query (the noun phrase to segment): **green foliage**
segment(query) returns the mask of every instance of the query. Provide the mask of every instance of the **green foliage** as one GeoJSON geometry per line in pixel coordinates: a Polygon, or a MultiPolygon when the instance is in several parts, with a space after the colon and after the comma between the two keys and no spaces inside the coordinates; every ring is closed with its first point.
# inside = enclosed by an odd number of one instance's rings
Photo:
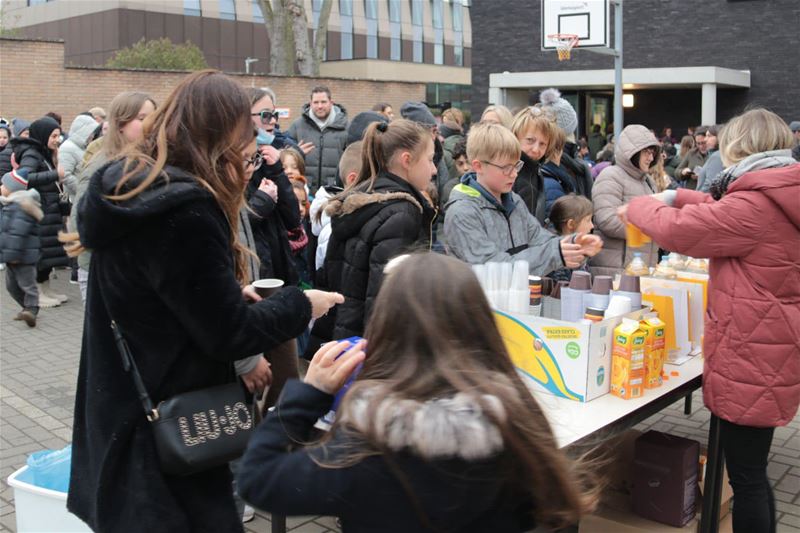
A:
{"type": "Polygon", "coordinates": [[[199,70],[209,68],[201,50],[191,42],[177,45],[171,42],[168,38],[147,41],[143,38],[138,42],[130,47],[119,50],[105,65],[111,68],[135,68],[165,70],[199,70]]]}

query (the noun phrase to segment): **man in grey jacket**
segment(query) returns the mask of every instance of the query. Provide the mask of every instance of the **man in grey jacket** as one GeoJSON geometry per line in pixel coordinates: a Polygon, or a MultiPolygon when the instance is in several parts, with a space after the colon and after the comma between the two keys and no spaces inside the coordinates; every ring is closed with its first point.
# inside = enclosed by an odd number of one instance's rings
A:
{"type": "Polygon", "coordinates": [[[289,136],[301,143],[313,143],[314,149],[306,155],[306,176],[312,195],[321,187],[336,184],[337,167],[346,144],[348,121],[346,110],[333,102],[330,89],[322,85],[312,88],[310,102],[303,107],[302,115],[292,123],[288,131],[289,136]]]}

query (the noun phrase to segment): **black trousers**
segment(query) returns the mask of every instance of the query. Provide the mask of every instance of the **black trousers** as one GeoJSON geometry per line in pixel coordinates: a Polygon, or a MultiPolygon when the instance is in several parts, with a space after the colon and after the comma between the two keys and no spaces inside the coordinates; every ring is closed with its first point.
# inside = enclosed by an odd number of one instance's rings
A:
{"type": "Polygon", "coordinates": [[[733,493],[733,533],[775,533],[776,529],[774,494],[767,475],[768,458],[775,428],[758,428],[739,425],[720,419],[720,437],[733,493]]]}

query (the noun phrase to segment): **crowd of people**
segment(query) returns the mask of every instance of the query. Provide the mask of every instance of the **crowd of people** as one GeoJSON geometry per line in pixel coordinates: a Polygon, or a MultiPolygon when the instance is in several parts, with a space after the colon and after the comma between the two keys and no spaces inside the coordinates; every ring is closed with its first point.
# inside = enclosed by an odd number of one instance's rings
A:
{"type": "Polygon", "coordinates": [[[121,92],[109,105],[79,114],[66,131],[55,112],[29,123],[19,118],[0,124],[1,250],[8,291],[21,308],[16,318],[35,328],[40,308],[55,308],[68,300],[48,285],[54,268],[70,268],[86,309],[76,405],[68,508],[97,531],[240,531],[253,510],[241,500],[277,514],[326,514],[340,517],[345,531],[445,529],[456,531],[525,531],[538,524],[556,528],[573,523],[597,504],[598,486],[591,473],[559,451],[544,415],[514,370],[477,280],[468,265],[526,260],[531,274],[567,280],[574,269],[619,274],[637,251],[651,268],[669,250],[712,259],[705,343],[704,400],[723,423],[723,444],[735,498],[734,531],[774,531],[774,506],[765,467],[774,428],[792,421],[800,402],[800,201],[800,123],[787,124],[766,109],[749,110],[724,125],[699,126],[678,140],[667,127],[659,138],[645,125],[626,125],[617,140],[596,123],[586,137],[578,136],[578,115],[556,88],[542,91],[539,103],[516,110],[491,104],[470,128],[462,110],[449,108],[436,117],[424,102],[403,102],[397,118],[391,104],[381,103],[352,117],[324,85],[312,88],[301,115],[284,131],[279,123],[278,96],[270,88],[244,88],[220,73],[204,71],[188,75],[162,103],[143,92],[121,92]],[[242,461],[180,478],[161,472],[152,431],[115,349],[112,319],[128,341],[148,390],[155,400],[239,379],[254,399],[267,388],[266,405],[276,408],[258,428],[242,461]],[[313,424],[355,368],[364,367],[339,410],[332,431],[314,444],[313,424]],[[630,248],[624,236],[629,221],[654,238],[643,248],[630,248]],[[260,279],[280,279],[284,288],[266,299],[251,284],[260,279]],[[310,361],[302,383],[297,363],[301,358],[310,361]],[[334,342],[356,336],[369,341],[334,342]]]}

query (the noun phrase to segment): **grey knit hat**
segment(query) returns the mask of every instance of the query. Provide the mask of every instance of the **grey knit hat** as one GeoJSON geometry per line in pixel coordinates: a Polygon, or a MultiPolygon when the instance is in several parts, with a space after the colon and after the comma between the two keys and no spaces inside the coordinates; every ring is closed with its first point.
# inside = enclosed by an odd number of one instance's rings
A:
{"type": "Polygon", "coordinates": [[[404,103],[401,108],[400,113],[402,117],[428,127],[436,125],[436,121],[433,115],[425,104],[421,102],[416,102],[410,101],[404,103]]]}
{"type": "Polygon", "coordinates": [[[800,131],[800,121],[792,121],[789,125],[790,129],[793,133],[796,132],[800,131]]]}
{"type": "Polygon", "coordinates": [[[26,190],[28,186],[28,169],[24,168],[19,168],[6,173],[2,178],[2,183],[11,193],[26,190]]]}
{"type": "Polygon", "coordinates": [[[561,97],[561,93],[556,88],[552,88],[541,91],[540,95],[540,100],[542,107],[549,109],[553,112],[556,117],[557,125],[564,131],[567,136],[575,133],[578,125],[578,119],[575,111],[571,104],[561,97]]]}
{"type": "Polygon", "coordinates": [[[19,137],[23,133],[28,130],[29,130],[31,123],[23,119],[19,118],[14,118],[11,123],[14,136],[19,137]]]}

